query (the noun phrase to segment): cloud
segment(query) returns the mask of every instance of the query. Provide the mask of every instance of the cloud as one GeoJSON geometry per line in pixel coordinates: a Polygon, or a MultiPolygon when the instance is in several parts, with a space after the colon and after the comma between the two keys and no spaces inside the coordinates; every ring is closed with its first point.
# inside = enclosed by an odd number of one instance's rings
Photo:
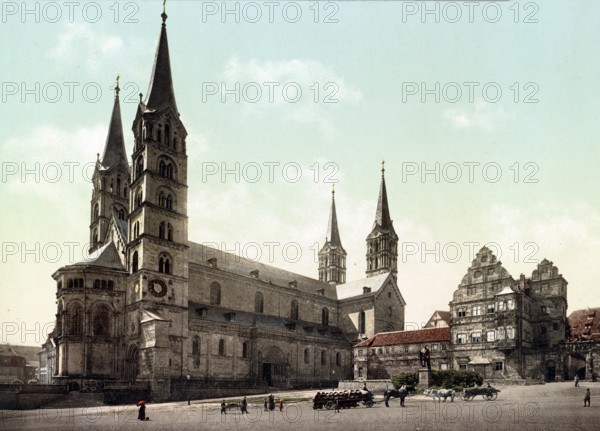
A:
{"type": "Polygon", "coordinates": [[[362,100],[362,93],[331,68],[317,61],[306,59],[296,59],[277,61],[268,60],[262,62],[255,59],[240,61],[237,56],[232,56],[225,66],[224,73],[228,89],[239,83],[240,88],[248,107],[248,112],[254,115],[262,115],[268,107],[286,107],[286,118],[302,124],[315,124],[327,137],[335,131],[330,111],[344,104],[353,104],[362,100]],[[244,88],[248,89],[248,93],[244,95],[244,88]],[[260,88],[260,95],[255,89],[260,88]],[[249,103],[248,100],[257,100],[249,103]]]}
{"type": "Polygon", "coordinates": [[[116,56],[122,49],[124,44],[123,39],[119,36],[106,34],[96,31],[95,32],[88,26],[82,24],[72,23],[67,25],[66,30],[59,38],[54,49],[52,49],[47,55],[58,63],[62,63],[66,62],[71,63],[76,62],[80,64],[84,64],[89,69],[94,71],[100,69],[101,65],[105,63],[108,56],[116,56]]]}
{"type": "Polygon", "coordinates": [[[501,106],[493,110],[494,104],[480,102],[473,105],[468,109],[448,109],[443,112],[444,119],[452,126],[456,129],[479,129],[487,131],[491,131],[502,122],[506,121],[510,117],[501,106]]]}

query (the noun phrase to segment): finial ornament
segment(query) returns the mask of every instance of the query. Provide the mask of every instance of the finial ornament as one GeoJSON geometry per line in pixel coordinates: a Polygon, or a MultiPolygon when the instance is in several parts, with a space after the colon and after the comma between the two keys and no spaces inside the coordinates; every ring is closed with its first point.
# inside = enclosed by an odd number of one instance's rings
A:
{"type": "Polygon", "coordinates": [[[142,103],[143,97],[143,95],[140,91],[139,96],[140,103],[142,103]]]}
{"type": "Polygon", "coordinates": [[[332,184],[332,198],[336,197],[335,196],[335,184],[332,184]]]}
{"type": "Polygon", "coordinates": [[[168,0],[163,0],[163,13],[161,15],[163,21],[163,25],[165,25],[167,17],[168,17],[166,13],[166,1],[168,0]]]}
{"type": "Polygon", "coordinates": [[[117,98],[119,95],[120,90],[119,83],[120,76],[118,73],[116,79],[115,94],[117,98]]]}
{"type": "Polygon", "coordinates": [[[382,161],[382,166],[381,173],[382,171],[382,176],[384,176],[385,168],[385,161],[382,161]]]}

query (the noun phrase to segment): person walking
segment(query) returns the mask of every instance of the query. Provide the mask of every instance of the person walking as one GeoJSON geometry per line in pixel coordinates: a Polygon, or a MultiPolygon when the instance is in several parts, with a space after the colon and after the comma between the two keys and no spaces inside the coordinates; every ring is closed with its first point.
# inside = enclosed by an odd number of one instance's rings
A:
{"type": "Polygon", "coordinates": [[[579,376],[576,374],[574,378],[574,383],[575,387],[578,387],[579,385],[579,376]]]}
{"type": "Polygon", "coordinates": [[[338,397],[336,397],[334,401],[334,409],[335,409],[334,413],[340,413],[340,405],[338,397]]]}
{"type": "Polygon", "coordinates": [[[224,399],[221,404],[221,414],[224,414],[228,413],[226,411],[226,404],[224,399]]]}
{"type": "Polygon", "coordinates": [[[584,407],[586,406],[590,407],[590,403],[591,399],[590,389],[588,388],[587,387],[584,399],[584,407]]]}
{"type": "Polygon", "coordinates": [[[279,404],[279,408],[280,412],[283,412],[283,408],[284,404],[282,399],[281,399],[279,404]]]}
{"type": "Polygon", "coordinates": [[[243,415],[244,413],[248,414],[247,407],[247,402],[246,397],[244,397],[241,403],[241,414],[243,415]]]}
{"type": "Polygon", "coordinates": [[[267,398],[265,398],[264,401],[264,411],[267,412],[268,410],[267,398]]]}

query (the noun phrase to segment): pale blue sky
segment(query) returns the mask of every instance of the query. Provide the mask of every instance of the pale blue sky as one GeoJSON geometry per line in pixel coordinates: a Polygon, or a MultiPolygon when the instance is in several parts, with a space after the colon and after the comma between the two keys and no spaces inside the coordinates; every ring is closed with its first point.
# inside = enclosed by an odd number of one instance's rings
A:
{"type": "MultiPolygon", "coordinates": [[[[296,23],[287,22],[280,11],[291,2],[280,2],[271,24],[265,2],[256,2],[264,13],[261,21],[253,24],[229,15],[223,24],[220,14],[203,17],[202,9],[222,2],[170,1],[167,6],[170,49],[178,107],[188,131],[190,241],[218,243],[250,252],[249,243],[280,242],[275,264],[306,275],[317,276],[312,244],[324,241],[332,184],[324,182],[325,163],[334,163],[341,239],[348,253],[348,280],[363,277],[365,266],[365,242],[374,218],[382,158],[386,160],[386,176],[392,217],[404,249],[443,247],[445,243],[496,242],[502,247],[502,263],[515,278],[522,272],[530,276],[536,264],[523,260],[533,250],[532,260],[551,259],[569,282],[569,310],[599,305],[594,286],[595,255],[600,244],[597,159],[600,61],[598,57],[600,5],[594,2],[497,3],[503,17],[495,24],[491,8],[485,16],[482,2],[469,23],[467,7],[461,6],[462,20],[449,24],[448,2],[425,4],[442,12],[438,23],[434,16],[406,15],[410,7],[424,8],[423,2],[320,2],[319,23],[314,22],[314,2],[298,2],[303,17],[296,23]],[[414,95],[403,98],[403,86],[413,82],[432,88],[456,81],[464,94],[457,103],[414,95]],[[258,104],[202,93],[213,83],[231,88],[257,82],[264,92],[258,104]],[[203,178],[207,165],[233,167],[263,165],[263,178],[256,183],[215,175],[203,178]],[[450,174],[458,163],[464,176],[456,183],[415,175],[402,179],[406,167],[434,167],[436,162],[450,174]],[[293,81],[304,91],[298,103],[282,101],[280,88],[293,81]],[[302,180],[292,184],[284,180],[280,167],[291,162],[302,166],[302,180]],[[303,258],[295,264],[282,258],[283,243],[299,243],[303,258]],[[480,168],[489,162],[503,170],[497,183],[485,182],[480,168]],[[482,99],[481,88],[490,83],[502,90],[502,97],[494,104],[482,99]],[[337,103],[323,103],[329,81],[335,84],[337,103]],[[278,82],[275,100],[270,104],[265,82],[278,82]],[[477,82],[474,102],[469,102],[465,82],[477,82]],[[264,163],[280,163],[271,184],[264,163]],[[472,184],[465,163],[478,163],[472,184]],[[319,103],[313,102],[313,83],[320,83],[319,103]],[[338,23],[323,23],[325,14],[334,12],[338,23]],[[533,90],[538,103],[522,103],[533,90]],[[314,163],[319,163],[319,182],[314,182],[314,163]],[[519,102],[514,101],[514,83],[519,83],[519,102]],[[519,181],[514,181],[515,162],[519,167],[519,181]],[[523,23],[529,13],[538,23],[523,23]],[[537,183],[523,182],[528,172],[537,183]]],[[[40,18],[2,9],[2,124],[0,135],[3,207],[0,237],[6,251],[17,243],[16,255],[2,253],[0,307],[3,322],[45,323],[53,320],[55,285],[49,275],[61,265],[69,263],[65,242],[77,242],[78,255],[88,240],[90,184],[83,179],[81,166],[92,161],[103,149],[113,97],[110,89],[118,72],[121,76],[123,121],[129,152],[132,141],[130,127],[136,108],[137,92],[146,92],[160,27],[161,2],[120,2],[117,23],[110,3],[98,3],[103,16],[92,24],[94,7],[76,7],[73,23],[69,23],[67,6],[58,1],[63,17],[55,23],[43,22],[55,13],[40,6],[40,18]],[[62,166],[62,177],[56,182],[9,174],[14,166],[32,168],[39,162],[41,174],[53,175],[49,162],[62,166]],[[45,244],[61,243],[62,259],[52,263],[42,256],[45,244]],[[103,95],[93,102],[84,100],[81,90],[87,83],[91,98],[99,85],[103,95]],[[39,82],[39,104],[31,93],[21,100],[23,86],[34,90],[39,82]],[[68,180],[65,163],[77,163],[74,182],[68,180]],[[32,250],[39,241],[39,264],[35,253],[22,256],[24,246],[32,250]],[[67,82],[77,83],[73,102],[69,102],[67,82]],[[51,104],[56,85],[64,92],[51,104]],[[124,23],[127,14],[138,23],[124,23]]],[[[470,263],[467,246],[457,263],[437,261],[435,255],[400,255],[399,286],[407,302],[407,322],[425,322],[434,309],[444,309],[470,263]]],[[[39,338],[2,335],[2,341],[36,344],[39,338]]]]}

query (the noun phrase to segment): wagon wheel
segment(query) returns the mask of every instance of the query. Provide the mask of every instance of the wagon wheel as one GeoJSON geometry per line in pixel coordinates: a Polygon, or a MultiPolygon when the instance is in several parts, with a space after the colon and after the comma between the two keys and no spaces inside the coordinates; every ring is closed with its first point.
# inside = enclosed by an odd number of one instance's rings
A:
{"type": "Polygon", "coordinates": [[[484,395],[485,399],[489,401],[492,401],[497,399],[497,393],[493,392],[489,392],[484,395]]]}
{"type": "Polygon", "coordinates": [[[364,402],[366,403],[365,404],[367,408],[371,408],[374,404],[372,400],[368,400],[364,402]]]}
{"type": "Polygon", "coordinates": [[[463,399],[466,401],[470,401],[475,397],[471,394],[465,394],[463,399]]]}
{"type": "Polygon", "coordinates": [[[333,401],[330,400],[326,402],[325,407],[326,409],[330,410],[332,409],[334,405],[333,401]]]}

